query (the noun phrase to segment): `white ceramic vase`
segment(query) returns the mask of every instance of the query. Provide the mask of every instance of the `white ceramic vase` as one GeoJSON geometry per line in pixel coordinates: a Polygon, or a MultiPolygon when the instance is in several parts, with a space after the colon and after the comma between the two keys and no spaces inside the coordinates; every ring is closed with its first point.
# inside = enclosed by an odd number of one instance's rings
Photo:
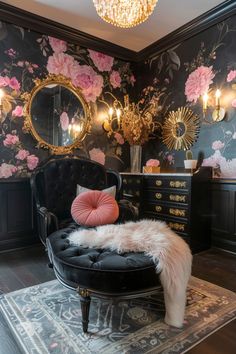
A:
{"type": "Polygon", "coordinates": [[[192,169],[190,170],[196,169],[197,165],[197,160],[184,160],[184,165],[185,169],[192,169]]]}

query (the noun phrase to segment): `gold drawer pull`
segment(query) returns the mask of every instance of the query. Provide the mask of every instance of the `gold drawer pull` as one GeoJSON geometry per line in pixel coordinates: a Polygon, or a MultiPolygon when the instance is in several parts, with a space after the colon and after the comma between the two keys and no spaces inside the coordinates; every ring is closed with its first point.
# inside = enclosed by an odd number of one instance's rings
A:
{"type": "Polygon", "coordinates": [[[178,231],[184,231],[185,227],[185,226],[186,225],[177,223],[169,222],[168,224],[171,229],[178,231]]]}
{"type": "Polygon", "coordinates": [[[155,206],[156,213],[157,212],[161,212],[162,211],[162,207],[160,206],[155,206]]]}
{"type": "Polygon", "coordinates": [[[156,186],[161,186],[162,185],[162,181],[160,180],[156,180],[156,183],[155,181],[156,186]]]}
{"type": "Polygon", "coordinates": [[[169,184],[170,187],[177,188],[186,188],[186,181],[170,181],[169,184]]]}
{"type": "Polygon", "coordinates": [[[169,196],[169,200],[179,202],[186,202],[186,196],[182,195],[174,195],[170,194],[169,196]]]}
{"type": "Polygon", "coordinates": [[[169,212],[171,215],[185,217],[185,210],[177,209],[170,208],[169,211],[169,212]]]}
{"type": "Polygon", "coordinates": [[[162,194],[160,193],[156,193],[155,196],[157,199],[162,199],[162,194]]]}

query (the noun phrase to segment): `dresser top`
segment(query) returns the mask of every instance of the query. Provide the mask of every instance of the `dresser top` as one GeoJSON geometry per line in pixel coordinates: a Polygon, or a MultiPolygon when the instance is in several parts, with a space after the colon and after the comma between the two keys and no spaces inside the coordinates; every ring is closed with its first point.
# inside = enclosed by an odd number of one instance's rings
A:
{"type": "Polygon", "coordinates": [[[186,173],[182,172],[180,173],[176,172],[160,173],[162,172],[158,173],[138,173],[124,172],[120,172],[121,175],[128,175],[132,176],[130,175],[145,176],[175,176],[179,177],[184,176],[193,176],[193,173],[186,173]]]}

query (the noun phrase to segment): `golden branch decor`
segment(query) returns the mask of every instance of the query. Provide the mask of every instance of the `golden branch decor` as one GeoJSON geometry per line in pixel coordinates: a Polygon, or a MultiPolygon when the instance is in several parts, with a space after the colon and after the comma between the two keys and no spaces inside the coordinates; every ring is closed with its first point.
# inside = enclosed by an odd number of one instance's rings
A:
{"type": "Polygon", "coordinates": [[[151,106],[148,110],[139,110],[139,104],[131,103],[130,105],[128,96],[126,94],[125,99],[125,105],[121,123],[121,128],[123,132],[123,136],[126,141],[131,145],[142,145],[149,140],[149,135],[155,131],[155,127],[154,119],[151,106]]]}
{"type": "Polygon", "coordinates": [[[181,107],[176,111],[171,111],[165,121],[163,125],[163,141],[166,146],[170,149],[179,150],[183,149],[185,150],[189,149],[191,145],[195,142],[198,136],[200,129],[200,124],[199,117],[192,112],[188,107],[181,107]]]}

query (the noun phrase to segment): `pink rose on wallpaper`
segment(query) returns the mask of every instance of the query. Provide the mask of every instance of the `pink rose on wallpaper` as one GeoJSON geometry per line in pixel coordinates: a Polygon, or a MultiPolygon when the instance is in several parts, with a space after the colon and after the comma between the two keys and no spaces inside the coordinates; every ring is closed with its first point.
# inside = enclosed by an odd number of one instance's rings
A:
{"type": "Polygon", "coordinates": [[[34,170],[37,166],[39,161],[38,157],[37,157],[34,155],[31,155],[27,156],[27,166],[29,170],[34,170]]]}
{"type": "Polygon", "coordinates": [[[232,107],[235,108],[236,108],[236,99],[234,99],[231,103],[232,107]]]}
{"type": "Polygon", "coordinates": [[[21,106],[16,106],[14,110],[12,112],[12,116],[15,117],[21,117],[23,114],[23,107],[21,106]]]}
{"type": "Polygon", "coordinates": [[[18,61],[17,64],[18,67],[23,67],[24,65],[24,61],[18,61]]]}
{"type": "Polygon", "coordinates": [[[236,77],[236,70],[231,70],[227,76],[227,82],[229,82],[233,81],[236,77]]]}
{"type": "Polygon", "coordinates": [[[10,85],[8,86],[12,88],[12,89],[17,91],[20,90],[20,84],[16,78],[17,77],[12,77],[10,80],[8,85],[10,85]]]}
{"type": "Polygon", "coordinates": [[[30,154],[29,151],[22,149],[20,150],[19,151],[15,157],[17,159],[22,161],[26,159],[29,155],[30,154]]]}
{"type": "Polygon", "coordinates": [[[99,52],[92,50],[88,50],[89,53],[91,58],[95,65],[99,70],[100,71],[110,71],[113,65],[114,59],[113,57],[109,56],[99,52]]]}
{"type": "Polygon", "coordinates": [[[210,84],[214,81],[212,81],[215,75],[212,71],[212,67],[200,66],[194,71],[190,74],[185,84],[185,94],[187,97],[187,101],[196,103],[197,99],[202,95],[208,91],[210,84]]]}
{"type": "Polygon", "coordinates": [[[0,76],[0,87],[4,87],[9,85],[10,80],[8,76],[0,76]]]}
{"type": "Polygon", "coordinates": [[[219,140],[215,141],[212,143],[212,149],[215,150],[219,150],[223,148],[224,148],[224,146],[225,144],[219,140]]]}
{"type": "Polygon", "coordinates": [[[218,150],[214,152],[214,154],[207,158],[203,160],[202,166],[209,166],[215,168],[216,168],[222,164],[226,159],[222,156],[220,151],[218,150]]]}
{"type": "Polygon", "coordinates": [[[105,164],[105,154],[98,148],[93,148],[93,149],[89,151],[90,159],[99,163],[103,165],[105,164]]]}
{"type": "Polygon", "coordinates": [[[146,162],[146,166],[157,167],[160,165],[160,161],[156,159],[150,159],[146,162]]]}
{"type": "Polygon", "coordinates": [[[121,85],[121,79],[120,75],[118,71],[113,70],[111,74],[110,75],[110,82],[113,88],[119,88],[121,85]]]}
{"type": "Polygon", "coordinates": [[[49,36],[48,39],[49,39],[49,43],[55,53],[61,53],[66,51],[67,49],[67,43],[65,41],[49,36]]]}
{"type": "Polygon", "coordinates": [[[87,101],[95,102],[97,98],[101,94],[103,86],[103,77],[95,72],[91,66],[83,65],[78,65],[74,67],[77,69],[75,70],[72,78],[72,82],[76,87],[80,87],[84,96],[87,101]]]}
{"type": "Polygon", "coordinates": [[[167,154],[167,160],[171,163],[173,163],[174,158],[173,155],[169,154],[168,156],[167,154]]]}
{"type": "Polygon", "coordinates": [[[69,124],[69,118],[67,113],[66,112],[62,112],[62,114],[60,116],[60,121],[61,127],[63,131],[67,131],[69,124]]]}
{"type": "Polygon", "coordinates": [[[131,74],[130,78],[130,82],[133,87],[135,85],[133,84],[137,81],[136,80],[133,74],[132,76],[131,74]]]}
{"type": "Polygon", "coordinates": [[[123,145],[125,141],[124,140],[124,139],[121,134],[117,133],[116,134],[115,132],[114,137],[116,140],[118,144],[123,145]]]}
{"type": "Polygon", "coordinates": [[[17,168],[13,165],[12,164],[2,163],[0,166],[0,178],[8,178],[12,176],[13,174],[17,172],[17,168]]]}
{"type": "Polygon", "coordinates": [[[14,145],[18,143],[19,143],[19,137],[17,135],[7,134],[5,139],[3,141],[3,145],[7,147],[14,145]]]}
{"type": "Polygon", "coordinates": [[[76,63],[73,57],[67,54],[63,53],[54,53],[53,55],[48,58],[47,69],[49,73],[57,75],[62,74],[63,76],[72,78],[73,76],[74,71],[74,67],[76,63]]]}

